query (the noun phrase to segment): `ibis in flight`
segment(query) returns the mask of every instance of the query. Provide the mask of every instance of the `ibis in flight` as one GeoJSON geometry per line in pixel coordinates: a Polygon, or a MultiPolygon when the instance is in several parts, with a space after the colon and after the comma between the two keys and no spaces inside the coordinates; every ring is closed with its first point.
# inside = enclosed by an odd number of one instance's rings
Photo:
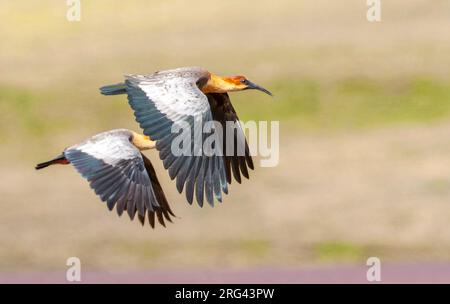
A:
{"type": "Polygon", "coordinates": [[[37,170],[56,164],[72,164],[83,177],[88,180],[91,187],[102,201],[106,202],[107,206],[111,211],[116,205],[116,210],[120,217],[125,209],[131,220],[137,213],[139,221],[144,225],[146,216],[150,225],[154,228],[155,220],[155,215],[160,224],[165,226],[164,218],[169,221],[174,214],[170,208],[151,162],[141,151],[155,148],[155,142],[150,140],[148,136],[138,134],[132,131],[124,129],[117,129],[98,134],[80,143],[65,149],[62,154],[49,161],[41,163],[36,166],[37,170]]]}
{"type": "Polygon", "coordinates": [[[242,76],[220,77],[200,67],[188,67],[156,72],[148,75],[126,75],[123,83],[105,86],[100,88],[101,93],[105,95],[127,94],[129,103],[140,126],[143,130],[144,136],[125,129],[119,129],[101,133],[79,144],[68,148],[59,156],[52,160],[37,165],[35,169],[41,169],[54,164],[72,164],[83,177],[89,181],[91,187],[111,211],[115,206],[119,216],[126,210],[132,220],[136,214],[143,225],[147,215],[150,226],[154,227],[155,215],[160,224],[164,225],[164,219],[170,221],[173,215],[151,163],[140,151],[156,148],[165,168],[172,180],[176,178],[176,188],[181,193],[184,189],[187,201],[192,204],[195,196],[197,203],[202,207],[205,199],[213,207],[214,198],[221,202],[223,193],[228,194],[228,185],[234,180],[241,184],[241,176],[249,178],[249,169],[254,169],[249,147],[237,115],[231,103],[228,92],[252,89],[272,95],[269,91],[242,76]],[[210,136],[214,138],[221,153],[206,153],[202,148],[210,136]],[[192,153],[173,153],[173,143],[181,137],[184,148],[185,140],[192,153]],[[189,132],[179,134],[173,131],[173,126],[189,126],[189,132]],[[205,125],[212,122],[216,125],[205,132],[205,125]],[[228,128],[228,121],[234,124],[233,128],[228,128]],[[196,141],[200,138],[200,146],[196,141]],[[199,123],[201,128],[196,127],[199,123]]]}
{"type": "MultiPolygon", "coordinates": [[[[221,203],[223,193],[228,193],[227,183],[231,185],[232,175],[237,182],[241,184],[241,175],[249,179],[248,169],[255,169],[245,136],[238,121],[238,117],[230,101],[228,92],[239,91],[253,89],[272,95],[269,91],[242,76],[235,76],[223,77],[213,74],[200,67],[187,67],[161,71],[146,75],[126,75],[124,83],[109,85],[100,88],[101,93],[105,95],[127,94],[129,104],[134,111],[135,118],[145,134],[155,141],[159,155],[172,180],[176,178],[176,188],[181,193],[185,187],[186,200],[192,205],[195,190],[196,202],[202,207],[205,198],[211,206],[214,202],[214,197],[221,203]],[[194,152],[189,155],[174,155],[171,150],[173,140],[180,134],[171,132],[172,125],[181,123],[188,124],[191,128],[191,132],[186,135],[193,139],[195,130],[195,123],[200,122],[202,126],[211,121],[219,122],[224,132],[215,134],[215,128],[201,137],[202,142],[198,146],[203,147],[204,141],[212,134],[217,136],[223,153],[212,155],[194,152]],[[227,135],[231,132],[235,133],[229,135],[234,138],[233,151],[227,153],[227,135]],[[235,123],[236,128],[231,130],[226,125],[227,121],[235,123]],[[243,146],[244,153],[238,153],[238,146],[243,146]]],[[[190,140],[192,151],[196,150],[194,141],[190,140]]]]}

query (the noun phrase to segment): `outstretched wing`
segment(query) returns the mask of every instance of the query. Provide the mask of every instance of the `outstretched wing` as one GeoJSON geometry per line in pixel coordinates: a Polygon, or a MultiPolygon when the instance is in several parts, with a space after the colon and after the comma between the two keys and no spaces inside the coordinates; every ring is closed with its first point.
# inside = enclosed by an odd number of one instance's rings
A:
{"type": "Polygon", "coordinates": [[[219,155],[212,153],[206,153],[202,148],[206,139],[213,136],[220,145],[220,139],[213,128],[207,133],[202,132],[206,123],[213,123],[213,118],[207,97],[200,90],[198,85],[206,81],[209,75],[207,71],[199,68],[184,68],[159,72],[148,76],[136,75],[126,76],[125,86],[128,96],[129,103],[133,109],[137,121],[146,134],[156,141],[156,147],[159,151],[164,166],[169,172],[171,179],[176,178],[177,189],[181,193],[185,187],[186,197],[189,203],[192,204],[195,189],[196,200],[201,207],[205,196],[209,204],[213,206],[214,196],[221,202],[222,192],[227,193],[226,173],[223,158],[219,155]],[[187,139],[188,147],[184,147],[184,139],[178,148],[190,150],[190,155],[177,155],[172,152],[172,143],[175,138],[187,139]],[[172,129],[174,125],[185,129],[186,125],[190,127],[190,132],[172,133],[172,129]]]}
{"type": "Polygon", "coordinates": [[[249,168],[253,170],[254,168],[253,162],[245,136],[240,124],[238,117],[227,93],[209,93],[205,95],[208,98],[214,120],[221,123],[223,131],[223,136],[222,145],[224,153],[224,160],[226,171],[226,175],[228,183],[232,183],[231,170],[235,179],[239,183],[241,183],[241,173],[244,177],[249,178],[248,169],[249,168]],[[229,153],[227,151],[227,147],[231,144],[229,153]],[[243,153],[238,150],[242,147],[243,153]],[[234,124],[227,124],[228,121],[234,124]],[[232,143],[228,142],[230,140],[234,141],[232,143]]]}
{"type": "MultiPolygon", "coordinates": [[[[120,216],[125,209],[132,220],[137,212],[142,224],[147,212],[149,217],[155,214],[165,214],[168,220],[168,214],[173,214],[168,206],[167,201],[162,202],[160,194],[156,194],[154,188],[154,180],[156,176],[152,179],[146,169],[146,165],[143,157],[139,150],[130,142],[131,134],[128,130],[115,130],[109,132],[101,133],[82,143],[69,148],[64,151],[64,155],[83,177],[87,179],[91,187],[102,201],[106,202],[110,211],[115,207],[120,216]]],[[[158,191],[163,192],[158,183],[158,191]]]]}

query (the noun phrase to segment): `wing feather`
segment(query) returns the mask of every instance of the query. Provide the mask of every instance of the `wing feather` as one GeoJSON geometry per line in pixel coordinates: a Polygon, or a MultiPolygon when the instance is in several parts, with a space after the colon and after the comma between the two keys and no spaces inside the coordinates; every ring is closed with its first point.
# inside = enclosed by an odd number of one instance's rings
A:
{"type": "Polygon", "coordinates": [[[154,208],[154,211],[149,211],[149,221],[152,226],[152,219],[154,224],[154,215],[158,216],[158,220],[165,228],[164,219],[165,217],[168,221],[172,222],[170,216],[175,216],[169,205],[161,186],[157,178],[157,176],[153,166],[149,159],[143,155],[142,156],[146,170],[150,178],[152,185],[152,190],[150,194],[151,198],[159,203],[158,207],[154,208]]]}

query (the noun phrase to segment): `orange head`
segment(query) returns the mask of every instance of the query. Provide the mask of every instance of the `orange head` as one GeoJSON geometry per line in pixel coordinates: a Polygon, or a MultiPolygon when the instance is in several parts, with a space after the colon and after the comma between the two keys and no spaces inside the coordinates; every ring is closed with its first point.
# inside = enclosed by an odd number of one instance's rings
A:
{"type": "Polygon", "coordinates": [[[205,85],[201,88],[202,92],[207,93],[223,93],[251,89],[255,89],[263,92],[271,96],[273,95],[267,90],[262,87],[255,84],[250,81],[244,76],[233,76],[223,77],[212,74],[211,73],[209,78],[205,85]]]}

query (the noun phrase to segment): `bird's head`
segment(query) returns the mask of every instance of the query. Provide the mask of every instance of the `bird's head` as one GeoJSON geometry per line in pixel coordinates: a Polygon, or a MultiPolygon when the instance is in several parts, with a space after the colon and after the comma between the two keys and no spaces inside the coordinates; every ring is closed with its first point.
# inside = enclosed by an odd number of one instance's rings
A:
{"type": "Polygon", "coordinates": [[[155,148],[156,143],[148,136],[139,134],[135,132],[132,132],[131,140],[132,144],[138,148],[140,150],[146,150],[155,148]]]}
{"type": "Polygon", "coordinates": [[[202,88],[203,93],[223,93],[236,91],[240,91],[249,89],[253,89],[261,91],[271,96],[273,96],[271,92],[264,88],[254,83],[249,80],[244,76],[231,76],[223,77],[211,74],[206,84],[202,88]]]}

